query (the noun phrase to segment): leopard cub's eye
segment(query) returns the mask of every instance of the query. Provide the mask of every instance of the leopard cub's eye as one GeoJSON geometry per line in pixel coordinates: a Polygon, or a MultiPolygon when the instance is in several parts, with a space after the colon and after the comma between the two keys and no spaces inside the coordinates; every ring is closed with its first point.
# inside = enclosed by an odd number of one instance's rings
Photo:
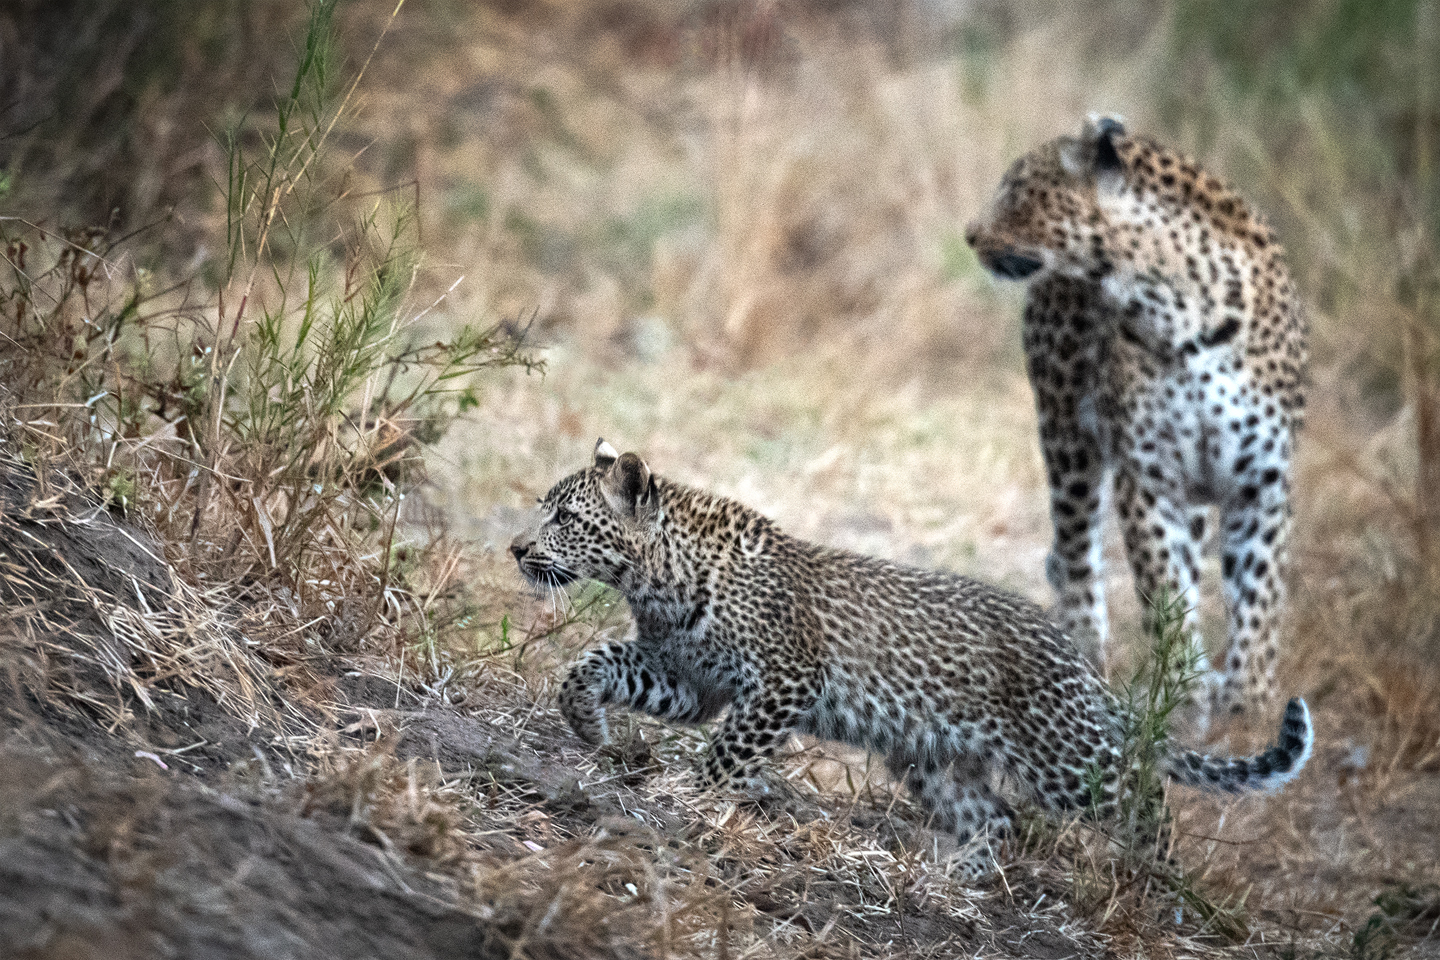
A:
{"type": "Polygon", "coordinates": [[[557,507],[555,514],[555,522],[559,525],[563,525],[567,524],[574,519],[576,515],[571,511],[564,507],[557,507]]]}

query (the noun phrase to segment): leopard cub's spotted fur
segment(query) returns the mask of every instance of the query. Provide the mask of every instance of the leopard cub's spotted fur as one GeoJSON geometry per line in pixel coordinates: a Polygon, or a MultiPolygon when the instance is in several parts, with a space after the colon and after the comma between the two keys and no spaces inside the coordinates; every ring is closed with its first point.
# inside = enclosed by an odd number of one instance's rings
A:
{"type": "Polygon", "coordinates": [[[1216,505],[1229,639],[1222,670],[1205,673],[1216,706],[1230,710],[1266,703],[1272,696],[1285,588],[1293,442],[1303,420],[1307,335],[1306,318],[1273,230],[1237,193],[1178,152],[1127,131],[1114,117],[1089,122],[1079,137],[1059,137],[1022,156],[1005,175],[991,209],[969,226],[966,237],[988,270],[1029,284],[1022,331],[1050,488],[1055,543],[1046,570],[1058,593],[1060,625],[1102,665],[1107,630],[1101,531],[1109,478],[1142,603],[1166,589],[1184,605],[1197,663],[1204,657],[1198,634],[1199,564],[1211,505],[1216,505]]]}
{"type": "MultiPolygon", "coordinates": [[[[526,579],[549,588],[593,578],[622,592],[635,618],[635,638],[589,651],[573,666],[561,689],[560,708],[579,737],[595,744],[606,740],[606,706],[623,705],[670,721],[699,724],[730,710],[702,766],[705,785],[747,789],[763,760],[797,732],[879,752],[931,815],[934,824],[965,839],[1006,829],[1010,807],[992,788],[992,779],[1008,778],[1045,811],[1065,812],[1113,803],[1120,774],[1120,708],[1066,637],[1031,603],[969,578],[897,564],[815,545],[786,535],[769,519],[736,502],[661,479],[633,452],[620,456],[601,440],[592,466],[559,481],[542,500],[540,528],[517,538],[510,547],[526,579]]],[[[1293,777],[1308,757],[1313,735],[1306,706],[1291,700],[1278,744],[1254,759],[1213,759],[1182,750],[1169,753],[1167,772],[1180,782],[1222,792],[1275,787],[1293,777]]]]}

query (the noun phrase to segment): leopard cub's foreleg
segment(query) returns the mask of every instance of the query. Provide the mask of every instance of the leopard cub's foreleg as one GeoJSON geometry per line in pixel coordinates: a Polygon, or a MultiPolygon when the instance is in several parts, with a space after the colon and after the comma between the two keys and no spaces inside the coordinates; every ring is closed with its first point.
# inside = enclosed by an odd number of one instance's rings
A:
{"type": "Polygon", "coordinates": [[[571,667],[558,695],[560,711],[577,735],[589,743],[600,744],[608,741],[609,735],[605,708],[612,704],[624,705],[654,717],[674,722],[693,723],[703,720],[702,699],[692,683],[673,677],[656,658],[634,642],[613,642],[588,652],[571,667]]]}

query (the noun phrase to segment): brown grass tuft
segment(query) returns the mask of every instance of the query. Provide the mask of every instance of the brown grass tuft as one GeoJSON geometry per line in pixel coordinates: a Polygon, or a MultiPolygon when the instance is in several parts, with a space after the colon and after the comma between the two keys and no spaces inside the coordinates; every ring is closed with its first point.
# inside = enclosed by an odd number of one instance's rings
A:
{"type": "Polygon", "coordinates": [[[224,615],[216,601],[184,582],[166,561],[162,542],[139,527],[112,519],[104,505],[88,499],[70,475],[42,467],[37,469],[10,454],[0,454],[0,556],[0,594],[6,601],[0,631],[5,638],[7,660],[31,695],[43,703],[56,696],[74,708],[82,708],[111,730],[130,724],[135,710],[155,711],[157,695],[203,691],[222,709],[252,727],[309,729],[312,725],[306,714],[288,703],[275,684],[273,672],[255,644],[244,637],[235,619],[224,615]]]}

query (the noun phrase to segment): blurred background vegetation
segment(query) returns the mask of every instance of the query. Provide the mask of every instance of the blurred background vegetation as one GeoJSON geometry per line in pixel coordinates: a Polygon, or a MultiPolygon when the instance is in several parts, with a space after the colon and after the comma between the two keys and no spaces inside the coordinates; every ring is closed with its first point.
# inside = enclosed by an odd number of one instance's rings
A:
{"type": "MultiPolygon", "coordinates": [[[[451,292],[418,331],[444,336],[465,320],[498,323],[611,364],[669,358],[734,374],[817,355],[843,357],[852,374],[934,390],[958,379],[1008,390],[1019,367],[1015,293],[984,278],[960,237],[1010,158],[1037,141],[1073,128],[1087,110],[1113,110],[1219,168],[1277,222],[1314,315],[1316,365],[1311,464],[1370,490],[1368,519],[1392,532],[1416,583],[1433,582],[1440,556],[1440,203],[1434,170],[1440,143],[1440,13],[1432,0],[1306,0],[1294,3],[1091,0],[1062,9],[1029,0],[735,2],[632,0],[432,0],[395,9],[387,0],[336,3],[336,76],[367,66],[367,77],[315,163],[306,166],[307,199],[289,215],[313,238],[333,235],[333,270],[344,269],[343,234],[366,202],[412,211],[416,303],[451,292]]],[[[226,196],[232,150],[267,151],[276,140],[275,108],[300,57],[305,11],[280,0],[16,0],[0,14],[0,203],[5,213],[48,228],[128,238],[127,260],[160,288],[183,282],[196,304],[233,274],[226,196]]],[[[468,487],[463,498],[498,496],[514,479],[468,487]]],[[[1352,496],[1337,511],[1362,510],[1352,496]]]]}
{"type": "Polygon", "coordinates": [[[1279,215],[1295,224],[1285,231],[1309,296],[1328,315],[1347,318],[1371,342],[1361,357],[1360,382],[1370,400],[1411,416],[1418,459],[1413,514],[1417,543],[1433,575],[1440,525],[1440,264],[1436,248],[1440,209],[1436,164],[1440,157],[1440,5],[1424,0],[1340,0],[1276,5],[1224,0],[1218,3],[1181,3],[1172,22],[1173,59],[1185,70],[1183,86],[1163,91],[1165,115],[1177,124],[1191,118],[1220,138],[1230,116],[1239,111],[1253,129],[1242,134],[1250,164],[1235,163],[1237,173],[1268,165],[1279,215]]]}
{"type": "Polygon", "coordinates": [[[14,195],[6,199],[12,207],[43,211],[50,219],[132,229],[178,205],[213,205],[215,135],[239,112],[269,103],[279,77],[293,70],[292,37],[305,12],[295,4],[260,0],[190,3],[177,0],[90,3],[83,0],[17,0],[0,13],[0,52],[7,67],[0,76],[0,163],[14,195]]]}

